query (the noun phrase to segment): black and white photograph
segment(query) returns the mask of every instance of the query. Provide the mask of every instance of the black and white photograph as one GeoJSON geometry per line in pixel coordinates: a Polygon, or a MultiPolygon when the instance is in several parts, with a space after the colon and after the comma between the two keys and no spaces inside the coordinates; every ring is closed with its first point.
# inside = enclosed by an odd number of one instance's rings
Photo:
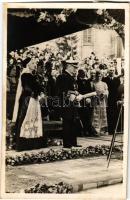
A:
{"type": "Polygon", "coordinates": [[[3,104],[2,161],[2,198],[23,198],[60,199],[74,198],[81,199],[104,199],[122,200],[126,199],[127,189],[128,124],[129,96],[129,25],[129,5],[126,3],[6,3],[4,6],[4,23],[3,33],[4,37],[3,78],[3,104]]]}

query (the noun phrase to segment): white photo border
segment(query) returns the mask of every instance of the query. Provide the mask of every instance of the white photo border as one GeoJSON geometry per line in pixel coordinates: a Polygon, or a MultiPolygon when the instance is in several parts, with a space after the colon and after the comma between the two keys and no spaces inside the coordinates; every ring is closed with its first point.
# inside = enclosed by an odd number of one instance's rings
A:
{"type": "MultiPolygon", "coordinates": [[[[28,198],[35,199],[39,198],[42,199],[93,199],[97,199],[97,197],[93,195],[86,196],[88,195],[84,194],[48,194],[29,194],[17,193],[13,194],[9,193],[5,193],[5,143],[6,123],[6,80],[7,58],[7,9],[10,8],[49,8],[55,8],[53,9],[60,8],[71,8],[92,9],[101,9],[99,8],[106,9],[125,9],[125,66],[129,66],[125,68],[125,85],[124,114],[125,118],[124,123],[124,150],[123,171],[123,177],[124,199],[126,196],[127,179],[128,153],[128,144],[129,112],[129,89],[130,91],[129,84],[130,84],[129,79],[130,75],[129,64],[129,33],[130,35],[129,28],[129,4],[127,3],[73,3],[51,3],[47,2],[45,3],[4,3],[3,8],[3,62],[3,72],[2,70],[3,76],[3,95],[2,93],[3,98],[3,102],[2,131],[2,149],[1,156],[2,154],[1,164],[2,168],[1,173],[1,177],[2,182],[1,187],[1,197],[5,199],[5,198],[16,199],[30,199],[28,198]]],[[[108,197],[112,199],[113,199],[112,194],[108,197]]],[[[101,195],[98,199],[102,199],[101,195]]]]}

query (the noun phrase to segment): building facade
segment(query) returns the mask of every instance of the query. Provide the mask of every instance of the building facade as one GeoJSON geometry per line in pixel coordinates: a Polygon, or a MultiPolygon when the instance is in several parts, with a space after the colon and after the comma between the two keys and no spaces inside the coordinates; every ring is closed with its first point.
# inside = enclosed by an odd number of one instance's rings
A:
{"type": "Polygon", "coordinates": [[[81,60],[84,60],[85,58],[90,56],[91,52],[94,52],[99,59],[106,58],[104,57],[115,58],[122,58],[124,55],[124,49],[123,45],[122,40],[118,34],[113,30],[108,30],[101,29],[91,28],[77,33],[79,40],[78,49],[78,53],[81,60]]]}

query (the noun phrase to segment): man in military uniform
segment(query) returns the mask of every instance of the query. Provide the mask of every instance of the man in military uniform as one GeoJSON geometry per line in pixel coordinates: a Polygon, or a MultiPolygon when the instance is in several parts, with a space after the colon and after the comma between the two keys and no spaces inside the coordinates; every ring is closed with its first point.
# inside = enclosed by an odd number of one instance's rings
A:
{"type": "Polygon", "coordinates": [[[66,60],[65,65],[66,63],[66,68],[62,74],[57,77],[56,86],[57,94],[60,100],[61,112],[61,116],[63,119],[63,144],[64,148],[70,148],[74,146],[75,147],[80,147],[80,145],[77,145],[77,133],[76,118],[78,117],[78,113],[77,102],[79,102],[81,99],[82,98],[80,94],[78,94],[77,90],[77,86],[76,81],[75,79],[78,67],[78,62],[74,60],[70,59],[71,60],[66,60]]]}

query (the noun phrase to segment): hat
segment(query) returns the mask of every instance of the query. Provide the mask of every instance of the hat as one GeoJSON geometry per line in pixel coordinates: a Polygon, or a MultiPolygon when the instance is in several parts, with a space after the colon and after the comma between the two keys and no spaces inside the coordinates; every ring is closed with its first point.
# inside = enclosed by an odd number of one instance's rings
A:
{"type": "Polygon", "coordinates": [[[67,64],[71,64],[76,66],[79,62],[76,60],[74,60],[71,56],[70,59],[66,60],[65,63],[67,64]]]}

